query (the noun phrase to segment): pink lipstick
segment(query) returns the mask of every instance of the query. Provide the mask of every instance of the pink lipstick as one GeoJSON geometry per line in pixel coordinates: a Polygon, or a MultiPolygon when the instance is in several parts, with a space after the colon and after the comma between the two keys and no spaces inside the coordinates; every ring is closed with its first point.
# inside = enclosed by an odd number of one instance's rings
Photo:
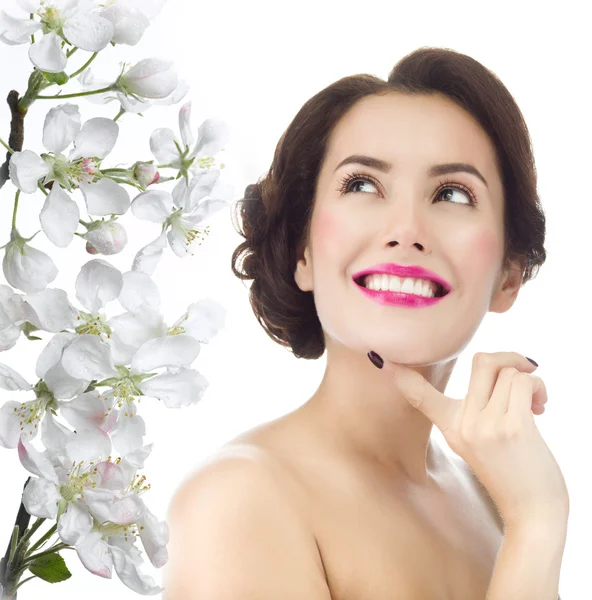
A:
{"type": "Polygon", "coordinates": [[[451,285],[444,279],[435,273],[421,266],[405,266],[392,263],[383,263],[369,268],[354,274],[353,278],[355,283],[359,290],[372,300],[384,305],[400,305],[419,308],[433,305],[442,300],[452,289],[451,285]],[[375,274],[390,274],[398,276],[402,278],[408,277],[425,279],[436,282],[438,286],[437,296],[433,297],[425,297],[418,295],[399,292],[372,290],[365,287],[360,283],[366,275],[375,274]]]}

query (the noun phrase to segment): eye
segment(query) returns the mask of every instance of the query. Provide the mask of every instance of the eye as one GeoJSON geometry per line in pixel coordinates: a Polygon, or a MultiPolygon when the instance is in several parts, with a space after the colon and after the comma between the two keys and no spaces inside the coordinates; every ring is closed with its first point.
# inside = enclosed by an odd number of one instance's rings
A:
{"type": "MultiPolygon", "coordinates": [[[[343,195],[349,193],[359,193],[359,190],[352,189],[356,183],[369,183],[379,188],[378,182],[372,177],[364,173],[356,172],[345,176],[340,181],[340,186],[337,191],[343,195]]],[[[477,203],[475,192],[471,187],[460,184],[451,180],[439,182],[440,187],[436,193],[436,198],[442,197],[444,192],[453,192],[458,191],[463,192],[468,201],[464,204],[468,206],[475,206],[477,203]]],[[[463,204],[462,202],[458,202],[447,200],[451,204],[463,204]]]]}
{"type": "MultiPolygon", "coordinates": [[[[468,186],[465,186],[452,181],[439,182],[442,187],[440,187],[436,194],[436,198],[443,196],[445,192],[454,192],[458,191],[462,192],[468,200],[468,203],[464,203],[469,206],[475,206],[477,202],[475,195],[474,190],[468,186]]],[[[458,202],[452,202],[456,204],[458,202]]]]}

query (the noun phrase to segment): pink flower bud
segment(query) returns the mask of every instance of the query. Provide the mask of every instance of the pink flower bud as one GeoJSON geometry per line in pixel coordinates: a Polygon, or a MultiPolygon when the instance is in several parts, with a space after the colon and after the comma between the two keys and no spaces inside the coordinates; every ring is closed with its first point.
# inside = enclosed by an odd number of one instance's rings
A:
{"type": "Polygon", "coordinates": [[[133,171],[133,178],[144,188],[158,181],[160,177],[157,167],[153,164],[142,162],[138,162],[133,171]]]}

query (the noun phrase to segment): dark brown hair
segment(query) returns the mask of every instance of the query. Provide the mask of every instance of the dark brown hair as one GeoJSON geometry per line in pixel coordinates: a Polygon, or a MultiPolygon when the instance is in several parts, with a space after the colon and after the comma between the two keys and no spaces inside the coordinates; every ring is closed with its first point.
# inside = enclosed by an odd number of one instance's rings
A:
{"type": "Polygon", "coordinates": [[[269,172],[258,183],[247,186],[244,197],[235,204],[242,222],[242,230],[236,230],[245,239],[232,253],[232,270],[239,279],[253,279],[249,294],[250,304],[261,325],[274,341],[290,348],[296,357],[312,359],[320,357],[325,349],[324,336],[314,303],[313,292],[301,292],[294,279],[295,268],[308,239],[316,185],[330,135],[341,118],[359,100],[370,95],[382,95],[395,91],[412,95],[441,93],[455,101],[478,121],[495,147],[502,177],[504,196],[505,266],[518,259],[523,267],[523,285],[535,276],[545,260],[545,217],[537,193],[537,179],[530,136],[522,114],[512,96],[497,76],[471,57],[448,49],[419,48],[395,64],[386,81],[369,74],[361,74],[345,77],[323,89],[304,104],[279,140],[269,172]],[[242,257],[241,271],[236,263],[242,257]]]}

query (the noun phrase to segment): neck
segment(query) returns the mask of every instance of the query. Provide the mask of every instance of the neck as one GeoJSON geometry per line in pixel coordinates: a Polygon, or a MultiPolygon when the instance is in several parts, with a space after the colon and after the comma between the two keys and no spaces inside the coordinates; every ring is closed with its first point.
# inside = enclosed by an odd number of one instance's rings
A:
{"type": "MultiPolygon", "coordinates": [[[[373,365],[364,354],[352,351],[341,346],[339,351],[328,353],[327,368],[319,388],[302,408],[319,430],[319,439],[341,453],[347,460],[381,472],[388,476],[397,476],[410,483],[421,485],[431,485],[444,458],[443,452],[431,438],[433,423],[406,400],[398,391],[393,377],[373,365]]],[[[448,362],[415,368],[437,389],[443,393],[457,358],[448,362]]]]}

